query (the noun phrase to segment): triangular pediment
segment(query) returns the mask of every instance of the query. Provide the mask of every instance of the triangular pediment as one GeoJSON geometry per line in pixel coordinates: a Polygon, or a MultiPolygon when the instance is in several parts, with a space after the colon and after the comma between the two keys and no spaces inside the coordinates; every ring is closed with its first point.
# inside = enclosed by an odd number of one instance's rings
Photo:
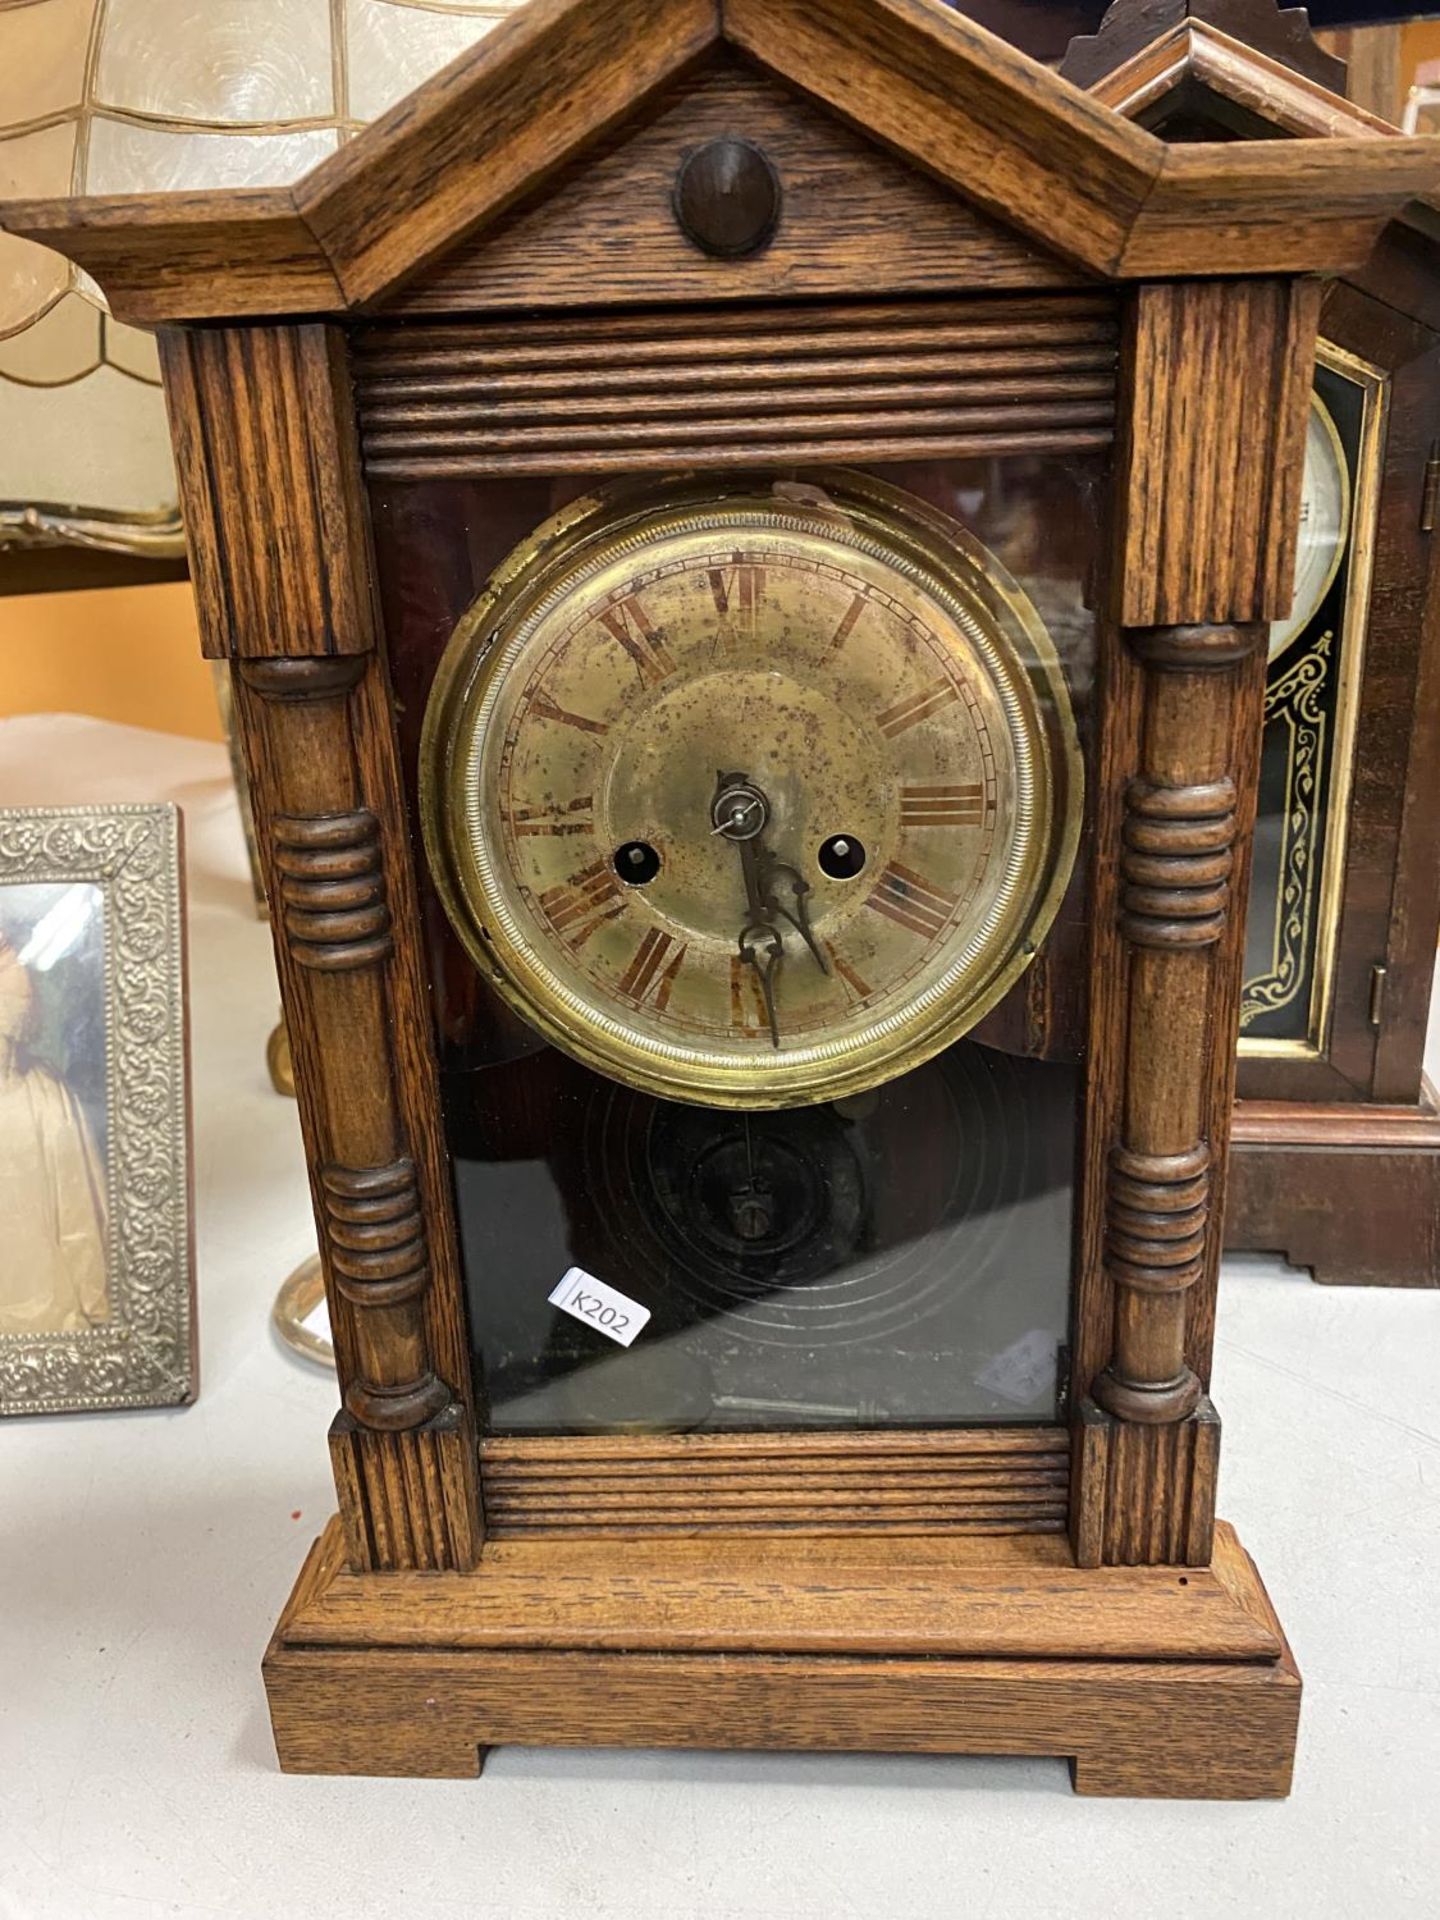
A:
{"type": "Polygon", "coordinates": [[[120,317],[145,322],[369,311],[565,179],[572,165],[651,113],[657,97],[726,49],[986,217],[1084,273],[1119,280],[1226,274],[1330,272],[1360,264],[1385,222],[1408,200],[1440,184],[1440,154],[1431,140],[1345,138],[1300,144],[1269,140],[1174,146],[1019,52],[939,0],[533,0],[529,0],[484,39],[291,189],[21,202],[0,208],[3,228],[61,250],[100,280],[120,317]]]}
{"type": "Polygon", "coordinates": [[[733,56],[727,48],[662,90],[644,109],[505,216],[423,270],[377,311],[423,313],[580,306],[616,301],[766,299],[854,294],[1038,288],[1084,284],[1089,276],[950,191],[776,78],[733,56]],[[713,253],[687,235],[675,211],[676,183],[688,161],[737,138],[762,156],[774,175],[778,215],[773,230],[744,258],[713,253]]]}
{"type": "MultiPolygon", "coordinates": [[[[1253,45],[1228,28],[1255,19],[1244,10],[1211,2],[1205,13],[1190,13],[1136,48],[1112,29],[1073,44],[1061,70],[1113,111],[1167,140],[1366,139],[1397,136],[1397,128],[1343,97],[1344,67],[1311,47],[1325,67],[1297,65],[1296,21],[1304,22],[1303,10],[1259,7],[1259,17],[1287,23],[1286,35],[1276,34],[1271,48],[1253,45]]],[[[1112,6],[1106,26],[1122,9],[1112,6]]]]}
{"type": "MultiPolygon", "coordinates": [[[[1120,41],[1107,45],[1105,33],[1075,43],[1062,69],[1087,82],[1091,97],[1167,142],[1341,142],[1352,152],[1357,142],[1396,142],[1404,137],[1392,124],[1338,94],[1287,59],[1244,43],[1208,18],[1188,17],[1132,52],[1120,41]]],[[[1440,196],[1432,185],[1396,211],[1396,218],[1433,240],[1440,239],[1440,196]]]]}
{"type": "Polygon", "coordinates": [[[477,47],[296,186],[295,205],[328,256],[350,304],[376,305],[465,238],[490,230],[522,201],[532,203],[574,163],[601,149],[620,127],[651,115],[657,97],[702,66],[737,59],[806,97],[817,115],[839,120],[990,217],[1084,270],[1106,272],[1116,263],[1154,185],[1152,141],[938,0],[631,0],[599,7],[590,0],[531,0],[477,47]]]}

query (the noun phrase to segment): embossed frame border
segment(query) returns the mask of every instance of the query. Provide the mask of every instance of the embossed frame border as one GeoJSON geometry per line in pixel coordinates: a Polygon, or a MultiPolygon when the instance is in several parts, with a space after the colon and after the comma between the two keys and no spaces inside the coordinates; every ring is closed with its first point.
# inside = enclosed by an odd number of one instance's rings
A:
{"type": "Polygon", "coordinates": [[[105,1075],[109,1149],[107,1166],[109,1323],[83,1333],[0,1335],[0,1416],[182,1405],[194,1400],[198,1388],[187,997],[181,814],[170,804],[0,809],[0,885],[94,884],[104,897],[105,1075]]]}

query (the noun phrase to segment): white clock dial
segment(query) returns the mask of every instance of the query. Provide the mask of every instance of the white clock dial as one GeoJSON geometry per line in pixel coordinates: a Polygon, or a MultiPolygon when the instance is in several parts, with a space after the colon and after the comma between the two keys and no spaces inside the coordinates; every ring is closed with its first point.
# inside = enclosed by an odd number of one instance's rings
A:
{"type": "Polygon", "coordinates": [[[1272,623],[1267,656],[1273,661],[1303,632],[1323,602],[1338,571],[1349,529],[1350,485],[1344,451],[1334,419],[1318,397],[1312,394],[1307,434],[1299,535],[1297,545],[1294,601],[1289,617],[1272,623]]]}

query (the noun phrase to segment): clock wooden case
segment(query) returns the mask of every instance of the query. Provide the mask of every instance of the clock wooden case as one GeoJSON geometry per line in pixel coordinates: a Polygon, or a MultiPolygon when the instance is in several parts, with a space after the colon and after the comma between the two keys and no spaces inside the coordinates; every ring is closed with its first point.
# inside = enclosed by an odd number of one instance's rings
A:
{"type": "MultiPolygon", "coordinates": [[[[1327,1283],[1440,1285],[1440,1116],[1422,1068],[1440,909],[1440,588],[1434,549],[1440,417],[1440,213],[1423,198],[1403,209],[1360,269],[1337,276],[1324,296],[1317,386],[1343,407],[1352,512],[1339,572],[1306,631],[1272,666],[1266,703],[1270,856],[1254,885],[1225,1243],[1229,1247],[1279,1250],[1327,1283]]],[[[1168,25],[1153,9],[1117,0],[1097,37],[1076,42],[1062,70],[1099,99],[1166,138],[1388,139],[1396,130],[1343,99],[1344,68],[1310,41],[1300,10],[1278,15],[1270,0],[1203,0],[1171,7],[1168,25]]]]}
{"type": "MultiPolygon", "coordinates": [[[[232,663],[269,884],[344,1402],[330,1434],[339,1510],[308,1559],[264,1663],[278,1753],[290,1770],[466,1775],[497,1742],[705,1745],[1060,1754],[1089,1793],[1265,1796],[1288,1788],[1300,1680],[1252,1564],[1214,1511],[1220,1425],[1207,1397],[1267,623],[1287,610],[1322,277],[1358,269],[1388,218],[1435,177],[1428,142],[1348,140],[1169,147],[932,0],[537,0],[292,191],[10,206],[5,224],[68,251],[128,318],[159,328],[207,652],[232,663]],[[1027,736],[1046,761],[1062,897],[1011,943],[1019,976],[964,1038],[934,1032],[838,1097],[790,1086],[778,1110],[751,1096],[776,1053],[775,1017],[740,1022],[756,1077],[727,1108],[685,1071],[668,1101],[593,1048],[593,1017],[522,992],[513,957],[486,948],[487,881],[467,907],[419,820],[427,740],[487,742],[432,712],[439,665],[597,494],[613,516],[616,488],[748,502],[766,526],[821,515],[820,543],[775,564],[828,566],[883,491],[879,611],[824,699],[855,715],[857,756],[897,737],[935,746],[948,780],[884,758],[871,827],[911,871],[832,876],[786,821],[863,841],[850,818],[797,814],[827,750],[799,729],[785,765],[763,700],[728,765],[687,737],[715,823],[656,819],[649,851],[741,880],[746,782],[763,790],[775,839],[750,899],[782,949],[778,1048],[803,993],[841,992],[860,904],[897,907],[921,943],[962,909],[924,832],[979,832],[969,737],[924,731],[979,685],[982,642],[1025,669],[1049,722],[1027,736]],[[623,1352],[534,1296],[598,1246],[607,1282],[653,1313],[623,1352]],[[918,621],[864,710],[859,681],[911,613],[918,621]],[[950,651],[943,699],[912,664],[932,641],[950,651]],[[929,562],[911,577],[894,558],[925,527],[929,562]],[[976,590],[974,631],[957,617],[960,573],[976,590]]],[[[557,726],[579,754],[597,726],[641,726],[745,600],[750,533],[692,578],[688,614],[611,632],[617,706],[557,726]]],[[[620,820],[559,775],[486,827],[491,788],[459,785],[477,863],[510,833],[620,820]]],[[[796,677],[820,596],[765,585],[746,669],[796,677]]],[[[659,992],[639,968],[626,1015],[647,1045],[659,992]]],[[[504,613],[471,665],[542,630],[504,613]]],[[[664,558],[648,519],[617,594],[664,558]]],[[[515,925],[549,889],[514,856],[515,925]]],[[[522,757],[543,674],[501,743],[522,757]]],[[[998,722],[995,793],[1021,792],[998,722]]]]}

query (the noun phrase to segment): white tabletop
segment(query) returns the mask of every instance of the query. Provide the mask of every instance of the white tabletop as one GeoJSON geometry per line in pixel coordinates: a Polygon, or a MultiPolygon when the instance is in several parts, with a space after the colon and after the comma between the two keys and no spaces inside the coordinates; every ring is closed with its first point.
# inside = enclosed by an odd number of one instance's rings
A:
{"type": "Polygon", "coordinates": [[[1285,1804],[1146,1803],[1075,1800],[1061,1761],[500,1750],[476,1783],[287,1778],[275,1770],[258,1660],[308,1544],[333,1505],[324,1438],[335,1400],[333,1379],[288,1355],[267,1326],[276,1286],[313,1245],[295,1109],[269,1091],[262,1050],[278,1009],[268,930],[256,920],[223,750],[73,717],[0,722],[0,805],[176,798],[187,813],[202,1384],[197,1405],[175,1413],[9,1421],[0,1426],[0,1920],[123,1920],[210,1915],[330,1920],[451,1912],[509,1920],[987,1920],[988,1916],[1214,1915],[1432,1917],[1440,1908],[1440,1293],[1325,1289],[1260,1259],[1230,1263],[1223,1286],[1214,1393],[1226,1426],[1221,1505],[1258,1561],[1294,1645],[1306,1682],[1295,1795],[1285,1804]]]}

